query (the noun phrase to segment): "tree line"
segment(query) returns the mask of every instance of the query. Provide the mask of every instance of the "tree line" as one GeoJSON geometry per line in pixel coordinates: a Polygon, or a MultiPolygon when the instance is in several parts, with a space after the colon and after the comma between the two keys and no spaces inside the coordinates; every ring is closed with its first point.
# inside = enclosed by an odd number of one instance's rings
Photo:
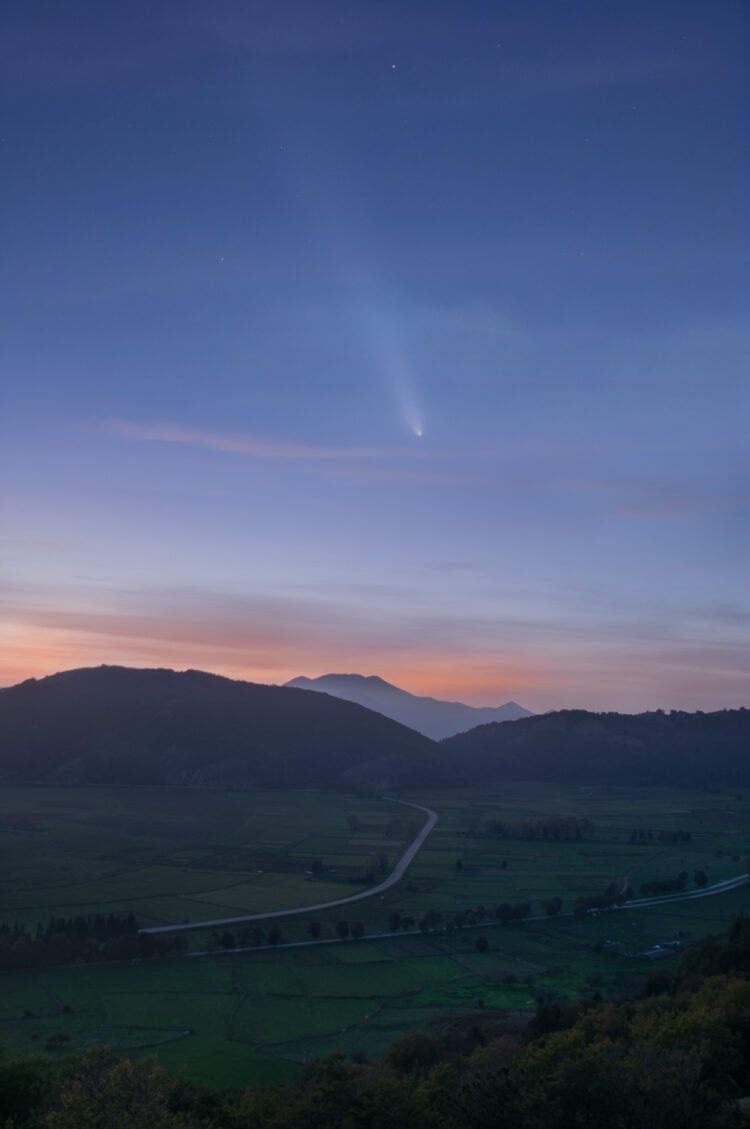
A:
{"type": "Polygon", "coordinates": [[[511,840],[534,841],[580,841],[592,838],[596,832],[596,825],[586,818],[549,816],[549,817],[515,821],[506,821],[494,819],[485,821],[486,836],[511,840]]]}
{"type": "Polygon", "coordinates": [[[187,947],[187,940],[180,933],[153,935],[139,933],[135,916],[131,913],[127,915],[111,914],[84,915],[66,918],[52,916],[45,925],[40,923],[33,934],[22,924],[0,924],[0,970],[24,969],[81,962],[85,963],[146,958],[183,953],[187,947]]]}

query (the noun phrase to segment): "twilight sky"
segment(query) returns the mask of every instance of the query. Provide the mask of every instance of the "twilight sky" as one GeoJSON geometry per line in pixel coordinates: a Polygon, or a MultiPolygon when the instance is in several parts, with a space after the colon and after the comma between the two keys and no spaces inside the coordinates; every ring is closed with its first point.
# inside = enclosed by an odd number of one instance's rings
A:
{"type": "Polygon", "coordinates": [[[376,673],[412,691],[491,705],[513,698],[534,711],[567,706],[626,710],[750,706],[748,288],[748,10],[743,0],[450,0],[132,0],[127,4],[5,0],[0,51],[1,282],[2,684],[100,662],[199,668],[267,683],[331,672],[376,673]]]}

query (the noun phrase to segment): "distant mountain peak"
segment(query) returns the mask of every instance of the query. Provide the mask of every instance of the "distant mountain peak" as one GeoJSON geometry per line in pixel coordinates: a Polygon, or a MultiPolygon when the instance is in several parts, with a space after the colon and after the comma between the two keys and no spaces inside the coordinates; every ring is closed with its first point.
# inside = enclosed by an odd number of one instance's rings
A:
{"type": "Polygon", "coordinates": [[[474,707],[461,703],[414,695],[375,675],[365,676],[358,674],[335,674],[331,673],[314,678],[298,677],[286,683],[287,687],[326,693],[357,703],[402,723],[434,739],[441,739],[467,730],[481,724],[514,720],[533,715],[515,702],[509,702],[497,707],[474,707]]]}
{"type": "Polygon", "coordinates": [[[347,673],[343,674],[335,673],[331,673],[307,681],[318,682],[324,682],[327,680],[332,680],[350,682],[353,684],[364,684],[393,690],[398,688],[380,677],[375,675],[364,676],[356,673],[347,673]]]}

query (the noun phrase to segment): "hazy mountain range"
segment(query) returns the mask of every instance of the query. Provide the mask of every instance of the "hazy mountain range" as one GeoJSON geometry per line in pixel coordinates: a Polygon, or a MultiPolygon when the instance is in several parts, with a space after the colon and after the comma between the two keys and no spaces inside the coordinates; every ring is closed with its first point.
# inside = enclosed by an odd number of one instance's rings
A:
{"type": "Polygon", "coordinates": [[[436,740],[451,736],[485,723],[507,721],[532,716],[531,712],[512,701],[497,707],[472,707],[466,704],[413,695],[376,676],[364,676],[357,674],[329,674],[313,679],[298,677],[286,683],[287,687],[323,692],[342,699],[354,702],[384,715],[436,740]]]}
{"type": "Polygon", "coordinates": [[[240,682],[198,671],[145,670],[106,666],[65,672],[0,690],[0,782],[117,785],[183,785],[228,788],[337,788],[374,791],[466,786],[512,779],[586,785],[750,786],[750,709],[726,710],[708,714],[658,711],[636,715],[569,710],[483,725],[439,742],[361,705],[321,692],[240,682]]]}

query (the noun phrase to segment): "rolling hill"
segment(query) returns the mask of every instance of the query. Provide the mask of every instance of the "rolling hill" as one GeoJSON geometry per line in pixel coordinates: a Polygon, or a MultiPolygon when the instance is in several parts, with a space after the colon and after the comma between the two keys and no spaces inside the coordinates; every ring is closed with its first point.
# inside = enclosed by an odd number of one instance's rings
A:
{"type": "Polygon", "coordinates": [[[440,755],[444,764],[464,763],[476,783],[488,778],[568,783],[682,786],[750,786],[750,710],[743,708],[706,713],[652,711],[636,715],[565,710],[515,721],[481,726],[440,742],[440,755]]]}
{"type": "Polygon", "coordinates": [[[427,765],[434,747],[424,736],[356,704],[295,689],[241,682],[198,671],[147,670],[104,666],[63,672],[40,680],[32,679],[0,692],[0,779],[9,782],[46,781],[73,784],[187,784],[207,786],[332,787],[373,777],[385,785],[427,765]]]}
{"type": "Polygon", "coordinates": [[[112,785],[162,784],[231,788],[252,787],[414,789],[476,785],[510,779],[586,785],[750,786],[750,709],[726,710],[708,714],[659,711],[635,715],[570,710],[483,725],[438,742],[359,704],[320,692],[242,682],[198,671],[149,670],[105,666],[65,672],[0,690],[0,782],[112,785]]]}
{"type": "Polygon", "coordinates": [[[513,701],[497,707],[473,707],[460,703],[413,695],[376,676],[367,677],[357,674],[328,674],[314,679],[299,677],[287,682],[286,686],[326,693],[358,704],[381,713],[435,740],[451,736],[484,723],[508,721],[533,715],[513,701]]]}

